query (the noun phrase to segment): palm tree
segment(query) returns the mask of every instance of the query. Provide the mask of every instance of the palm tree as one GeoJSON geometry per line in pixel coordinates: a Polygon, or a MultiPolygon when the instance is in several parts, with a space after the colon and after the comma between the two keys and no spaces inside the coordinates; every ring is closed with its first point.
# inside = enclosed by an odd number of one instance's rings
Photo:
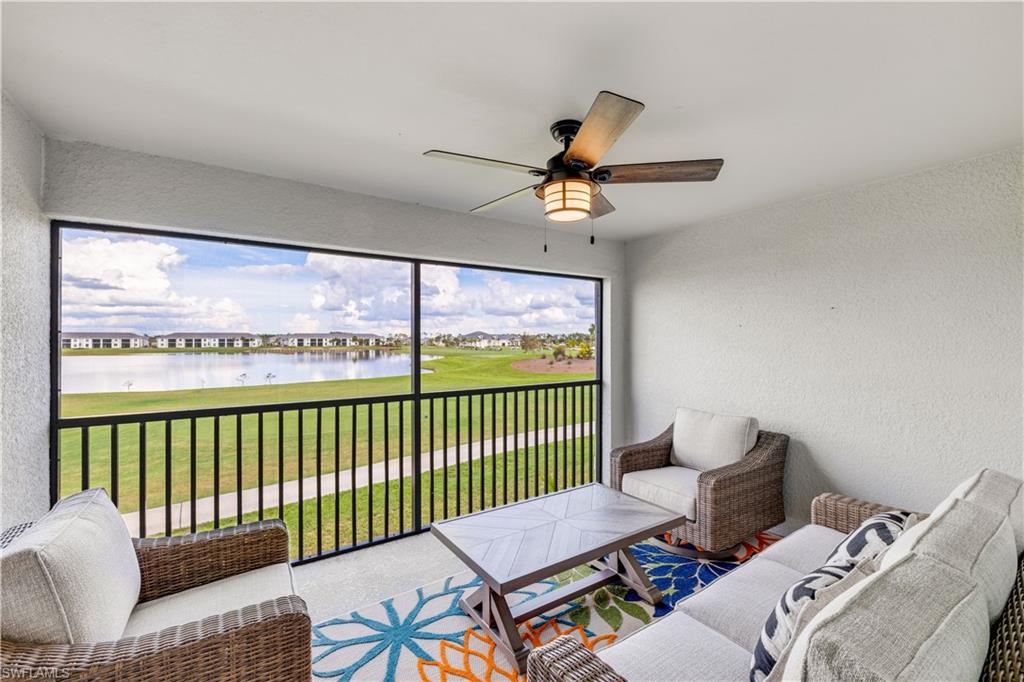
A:
{"type": "Polygon", "coordinates": [[[272,384],[272,380],[277,377],[276,376],[276,375],[270,372],[268,372],[265,377],[267,384],[272,384]]]}
{"type": "Polygon", "coordinates": [[[243,386],[244,386],[248,378],[248,377],[247,373],[242,373],[235,379],[243,386]]]}
{"type": "Polygon", "coordinates": [[[133,385],[133,382],[130,378],[123,383],[123,385],[127,391],[130,391],[133,385]]]}

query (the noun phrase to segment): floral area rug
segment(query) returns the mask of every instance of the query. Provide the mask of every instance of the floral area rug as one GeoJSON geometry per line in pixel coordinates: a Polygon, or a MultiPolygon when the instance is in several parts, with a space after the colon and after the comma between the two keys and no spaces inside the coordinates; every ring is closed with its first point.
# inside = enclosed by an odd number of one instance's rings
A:
{"type": "MultiPolygon", "coordinates": [[[[312,647],[314,678],[340,681],[519,682],[525,679],[458,605],[460,598],[480,585],[480,578],[467,571],[314,625],[312,647]]],[[[563,635],[571,635],[595,652],[670,612],[678,601],[701,590],[779,538],[763,532],[744,544],[734,559],[721,561],[695,560],[671,554],[653,544],[641,543],[633,546],[634,555],[665,599],[660,605],[646,604],[633,590],[615,582],[519,625],[521,635],[528,646],[536,647],[563,635]]],[[[509,597],[510,606],[529,600],[594,571],[585,565],[524,588],[509,597]]]]}

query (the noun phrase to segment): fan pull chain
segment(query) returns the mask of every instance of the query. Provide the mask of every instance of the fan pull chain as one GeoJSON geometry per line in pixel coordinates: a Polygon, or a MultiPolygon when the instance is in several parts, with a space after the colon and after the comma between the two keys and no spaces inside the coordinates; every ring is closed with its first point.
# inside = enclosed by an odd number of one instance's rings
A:
{"type": "Polygon", "coordinates": [[[593,245],[595,244],[594,225],[594,220],[592,215],[590,219],[591,227],[590,244],[593,245]]]}
{"type": "Polygon", "coordinates": [[[548,228],[547,221],[545,221],[544,230],[544,248],[543,246],[544,253],[548,253],[548,228]]]}

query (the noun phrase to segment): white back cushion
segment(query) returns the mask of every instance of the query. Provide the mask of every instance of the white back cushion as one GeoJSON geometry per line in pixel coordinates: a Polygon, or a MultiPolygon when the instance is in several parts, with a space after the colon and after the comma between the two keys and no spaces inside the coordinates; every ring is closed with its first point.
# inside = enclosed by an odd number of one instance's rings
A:
{"type": "Polygon", "coordinates": [[[0,627],[4,639],[43,644],[67,644],[113,640],[120,637],[138,598],[140,587],[140,573],[134,549],[126,526],[103,489],[90,489],[64,499],[0,553],[0,590],[3,596],[3,607],[0,611],[0,627]]]}
{"type": "Polygon", "coordinates": [[[863,580],[841,594],[812,619],[795,639],[781,678],[788,680],[974,680],[979,678],[988,648],[989,626],[985,597],[976,583],[948,565],[926,556],[907,554],[894,563],[863,580]]]}
{"type": "Polygon", "coordinates": [[[994,622],[1002,611],[1013,587],[1017,571],[1017,563],[1013,531],[1006,516],[961,499],[947,498],[928,518],[901,534],[881,557],[881,568],[885,570],[910,553],[932,558],[954,568],[970,579],[976,581],[985,597],[990,622],[994,622]]]}
{"type": "Polygon", "coordinates": [[[987,508],[1008,517],[1014,534],[1017,554],[1024,553],[1024,482],[1020,479],[986,467],[970,477],[954,489],[950,495],[987,508]]]}
{"type": "Polygon", "coordinates": [[[670,459],[672,464],[704,471],[735,463],[754,447],[758,434],[758,422],[755,418],[711,413],[679,406],[676,412],[673,433],[673,445],[670,459]]]}

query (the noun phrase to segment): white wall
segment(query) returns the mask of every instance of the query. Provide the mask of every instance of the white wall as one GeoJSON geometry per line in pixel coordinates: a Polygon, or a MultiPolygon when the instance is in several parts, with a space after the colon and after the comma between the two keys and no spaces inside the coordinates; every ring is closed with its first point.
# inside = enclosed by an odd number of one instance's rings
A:
{"type": "Polygon", "coordinates": [[[793,521],[806,520],[813,495],[829,490],[928,511],[955,483],[983,465],[1022,475],[1022,225],[1021,152],[1017,149],[704,223],[679,231],[627,244],[629,358],[628,417],[633,438],[653,437],[671,421],[674,405],[758,416],[764,429],[786,432],[792,438],[786,474],[787,513],[793,521]]]}
{"type": "Polygon", "coordinates": [[[43,138],[33,124],[4,94],[2,104],[2,215],[0,226],[0,388],[0,528],[36,518],[49,508],[49,341],[49,225],[40,211],[43,159],[43,138]]]}
{"type": "Polygon", "coordinates": [[[621,292],[624,282],[624,247],[621,242],[601,240],[591,247],[587,237],[549,230],[549,253],[543,253],[543,229],[254,174],[85,143],[47,139],[44,211],[54,217],[114,224],[168,228],[383,254],[391,254],[596,276],[605,278],[605,339],[604,370],[607,388],[604,404],[605,443],[613,445],[623,441],[618,429],[624,422],[620,392],[623,365],[621,292]]]}

